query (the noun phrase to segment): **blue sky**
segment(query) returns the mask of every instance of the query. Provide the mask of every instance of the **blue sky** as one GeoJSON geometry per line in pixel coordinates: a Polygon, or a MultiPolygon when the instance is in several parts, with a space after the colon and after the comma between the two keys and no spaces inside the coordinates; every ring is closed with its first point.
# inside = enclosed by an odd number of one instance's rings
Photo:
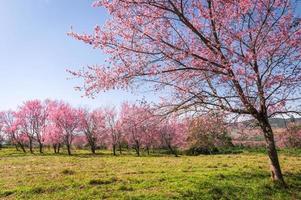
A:
{"type": "Polygon", "coordinates": [[[0,110],[9,109],[13,109],[26,100],[33,99],[44,99],[48,98],[65,100],[76,106],[88,106],[93,108],[104,105],[119,105],[124,101],[135,101],[135,99],[141,99],[146,93],[138,95],[120,91],[115,91],[99,94],[95,100],[81,97],[82,93],[74,90],[73,87],[81,84],[81,79],[66,80],[70,75],[64,70],[69,69],[77,69],[90,64],[98,64],[103,62],[104,57],[99,50],[95,50],[88,46],[65,35],[70,29],[70,27],[79,32],[89,32],[97,24],[101,25],[108,16],[104,10],[100,8],[91,8],[92,0],[0,0],[0,90],[1,94],[0,103],[0,110]]]}
{"type": "MultiPolygon", "coordinates": [[[[71,26],[78,32],[89,32],[97,24],[102,25],[108,16],[104,9],[91,7],[93,0],[0,0],[0,106],[0,110],[10,109],[14,109],[23,102],[30,99],[44,99],[48,98],[55,99],[64,100],[76,106],[87,106],[93,108],[105,105],[114,105],[118,106],[122,101],[134,101],[142,98],[146,95],[146,99],[156,101],[156,97],[145,92],[138,95],[138,91],[134,94],[121,91],[115,91],[104,93],[100,93],[96,99],[81,98],[82,93],[74,90],[74,86],[81,85],[81,79],[66,80],[70,76],[65,69],[78,69],[84,66],[103,63],[104,57],[99,50],[95,50],[88,46],[67,36],[71,26]]],[[[299,4],[297,11],[301,9],[299,4]]]]}

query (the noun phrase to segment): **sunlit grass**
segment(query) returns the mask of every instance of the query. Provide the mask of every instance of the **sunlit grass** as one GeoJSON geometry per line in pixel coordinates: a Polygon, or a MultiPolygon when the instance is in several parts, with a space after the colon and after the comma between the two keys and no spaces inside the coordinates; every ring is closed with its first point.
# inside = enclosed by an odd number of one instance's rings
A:
{"type": "Polygon", "coordinates": [[[301,155],[296,151],[281,153],[280,159],[289,189],[282,189],[272,183],[270,177],[267,159],[266,155],[261,152],[244,152],[240,154],[208,155],[193,157],[185,156],[175,157],[166,155],[137,157],[133,155],[112,156],[110,152],[104,151],[95,156],[90,155],[88,151],[76,151],[73,156],[61,155],[56,155],[47,152],[43,155],[38,154],[34,155],[17,152],[13,149],[2,149],[0,153],[0,198],[5,199],[120,199],[246,199],[301,199],[301,155]]]}

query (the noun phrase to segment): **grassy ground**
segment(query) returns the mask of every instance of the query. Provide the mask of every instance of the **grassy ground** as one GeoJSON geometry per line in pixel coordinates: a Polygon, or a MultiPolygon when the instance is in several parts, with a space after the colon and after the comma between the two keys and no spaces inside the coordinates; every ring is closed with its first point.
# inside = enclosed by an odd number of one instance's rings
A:
{"type": "Polygon", "coordinates": [[[108,151],[92,157],[88,151],[77,151],[75,155],[70,157],[66,155],[54,155],[50,153],[31,155],[17,152],[13,149],[1,149],[0,154],[0,199],[83,199],[192,199],[301,199],[301,154],[297,152],[281,152],[280,159],[289,188],[285,190],[271,183],[266,154],[259,152],[245,152],[238,154],[199,156],[195,157],[181,156],[177,158],[170,156],[152,156],[136,157],[132,155],[127,155],[112,157],[108,151]]]}

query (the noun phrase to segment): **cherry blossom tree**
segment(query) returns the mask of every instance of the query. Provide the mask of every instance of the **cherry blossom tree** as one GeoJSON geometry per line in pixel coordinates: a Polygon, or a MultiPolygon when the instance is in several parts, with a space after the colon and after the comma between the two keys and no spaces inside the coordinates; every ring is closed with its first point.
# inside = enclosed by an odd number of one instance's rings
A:
{"type": "Polygon", "coordinates": [[[150,148],[157,147],[161,146],[161,140],[159,132],[159,126],[161,117],[154,115],[153,111],[149,105],[144,102],[138,104],[134,104],[124,103],[121,110],[120,115],[121,132],[123,133],[126,140],[129,146],[133,148],[136,152],[139,157],[142,149],[146,150],[149,155],[150,153],[150,148]]]}
{"type": "Polygon", "coordinates": [[[52,146],[54,153],[60,153],[60,150],[63,143],[63,130],[59,128],[56,124],[51,121],[50,120],[47,124],[46,128],[45,126],[45,131],[43,137],[44,135],[44,142],[47,146],[48,145],[52,146]]]}
{"type": "Polygon", "coordinates": [[[25,146],[28,141],[28,139],[26,135],[18,129],[18,121],[16,117],[16,113],[10,110],[8,111],[4,111],[0,113],[0,119],[2,126],[2,130],[3,132],[11,143],[15,145],[16,149],[19,150],[19,146],[25,154],[26,151],[25,146]]]}
{"type": "Polygon", "coordinates": [[[143,148],[146,149],[148,156],[150,153],[150,149],[155,147],[157,146],[158,147],[160,142],[160,138],[159,129],[162,117],[155,115],[153,110],[151,108],[149,104],[143,103],[141,106],[141,111],[139,111],[139,119],[141,120],[139,125],[141,133],[143,134],[142,141],[143,148]]]}
{"type": "Polygon", "coordinates": [[[139,115],[140,110],[139,110],[138,106],[134,105],[135,104],[131,105],[128,103],[123,103],[121,111],[120,116],[122,123],[122,131],[125,135],[125,139],[126,139],[129,146],[133,148],[136,152],[137,156],[140,156],[141,151],[143,134],[140,128],[141,119],[139,115]]]}
{"type": "Polygon", "coordinates": [[[134,104],[124,103],[121,110],[120,114],[120,118],[122,125],[122,131],[124,134],[129,146],[131,146],[136,152],[139,157],[140,155],[142,147],[146,147],[147,136],[148,138],[149,136],[149,132],[151,131],[156,131],[150,129],[153,127],[151,122],[150,121],[152,116],[148,107],[144,104],[134,104]]]}
{"type": "Polygon", "coordinates": [[[19,130],[17,131],[22,133],[21,134],[27,138],[29,150],[31,154],[32,153],[33,155],[34,151],[33,148],[35,147],[33,145],[34,141],[34,136],[35,136],[33,131],[29,129],[31,128],[27,126],[29,125],[20,117],[20,113],[18,111],[16,114],[17,118],[16,119],[16,130],[19,130]]]}
{"type": "Polygon", "coordinates": [[[80,110],[72,107],[68,104],[63,102],[51,102],[51,107],[49,110],[49,116],[50,118],[58,129],[62,131],[62,139],[67,148],[68,154],[71,155],[71,146],[75,135],[78,133],[80,125],[80,110]]]}
{"type": "Polygon", "coordinates": [[[86,109],[82,109],[81,112],[81,116],[80,129],[84,134],[93,154],[97,153],[96,152],[96,148],[99,140],[100,141],[103,137],[104,139],[105,125],[105,116],[102,110],[96,110],[92,112],[90,112],[86,109]]]}
{"type": "Polygon", "coordinates": [[[114,156],[116,156],[116,152],[117,146],[119,149],[119,153],[122,154],[122,145],[123,135],[121,127],[122,127],[122,122],[118,118],[116,110],[113,108],[105,108],[104,111],[105,119],[105,123],[107,139],[106,140],[108,144],[109,142],[109,146],[111,146],[113,153],[114,156]]]}
{"type": "Polygon", "coordinates": [[[141,128],[143,133],[143,145],[146,150],[148,155],[150,155],[150,150],[160,146],[160,136],[158,126],[159,128],[158,124],[161,122],[154,116],[151,116],[151,117],[144,121],[144,122],[141,128]]]}
{"type": "Polygon", "coordinates": [[[19,109],[17,113],[17,114],[19,125],[22,129],[23,132],[27,134],[29,140],[29,144],[30,152],[33,153],[33,142],[36,141],[39,145],[39,149],[40,153],[43,153],[43,132],[46,125],[46,121],[48,116],[47,106],[45,102],[41,102],[40,100],[29,100],[31,101],[26,101],[19,109]]]}
{"type": "Polygon", "coordinates": [[[301,113],[292,107],[300,102],[301,62],[301,26],[300,21],[294,17],[294,0],[243,0],[239,1],[219,0],[172,0],[156,1],[134,0],[99,0],[94,3],[95,7],[101,6],[107,9],[111,16],[103,27],[96,26],[93,34],[78,34],[72,31],[68,34],[75,38],[102,50],[109,55],[108,62],[110,66],[91,66],[84,70],[72,73],[76,76],[83,77],[86,83],[79,89],[84,89],[87,95],[93,95],[102,90],[121,88],[127,89],[142,82],[152,83],[156,89],[169,89],[166,105],[174,110],[188,110],[197,108],[204,110],[215,110],[219,109],[236,114],[251,116],[257,120],[265,137],[273,180],[278,181],[285,185],[279,162],[274,140],[274,134],[268,119],[278,114],[301,113]]]}
{"type": "Polygon", "coordinates": [[[188,131],[187,126],[188,128],[187,123],[184,122],[186,121],[181,121],[174,116],[171,117],[166,119],[160,124],[159,131],[160,136],[161,140],[161,145],[166,148],[173,154],[177,157],[178,157],[177,149],[186,147],[187,135],[188,131]]]}

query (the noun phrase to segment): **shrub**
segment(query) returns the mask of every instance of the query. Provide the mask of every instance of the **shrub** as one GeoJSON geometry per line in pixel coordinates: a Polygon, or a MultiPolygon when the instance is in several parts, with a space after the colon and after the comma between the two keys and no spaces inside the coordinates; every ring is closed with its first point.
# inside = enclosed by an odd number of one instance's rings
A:
{"type": "Polygon", "coordinates": [[[231,138],[227,132],[226,124],[221,116],[213,115],[207,117],[196,118],[192,121],[190,125],[188,138],[189,150],[186,152],[190,155],[209,154],[218,153],[220,149],[233,146],[231,138]]]}
{"type": "Polygon", "coordinates": [[[293,123],[288,125],[287,131],[282,132],[280,135],[280,146],[291,148],[301,148],[301,125],[297,125],[293,123]]]}

